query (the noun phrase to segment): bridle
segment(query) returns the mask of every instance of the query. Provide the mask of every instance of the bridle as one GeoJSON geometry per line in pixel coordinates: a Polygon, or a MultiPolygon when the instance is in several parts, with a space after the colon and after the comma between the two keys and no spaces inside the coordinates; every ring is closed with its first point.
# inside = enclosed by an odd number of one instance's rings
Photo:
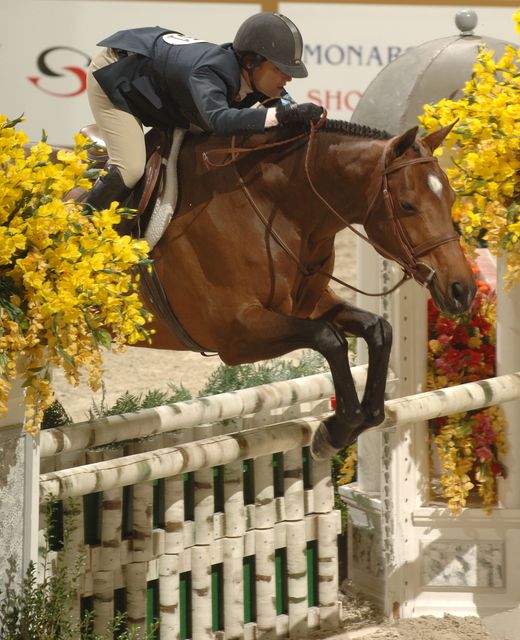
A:
{"type": "Polygon", "coordinates": [[[410,165],[422,163],[438,163],[437,158],[432,156],[414,158],[392,162],[388,160],[390,154],[392,138],[386,144],[381,158],[379,175],[375,177],[374,186],[368,188],[372,196],[362,222],[365,229],[373,213],[378,197],[382,193],[384,206],[389,216],[393,226],[394,234],[398,239],[402,253],[401,257],[391,254],[372,239],[366,238],[382,255],[398,262],[408,276],[413,278],[420,284],[427,287],[431,284],[436,272],[433,268],[418,259],[436,248],[450,242],[459,241],[459,237],[455,231],[443,234],[414,246],[397,213],[388,182],[388,175],[410,165]]]}
{"type": "Polygon", "coordinates": [[[381,156],[380,167],[368,189],[369,204],[362,223],[364,227],[369,221],[374,211],[378,198],[382,195],[385,209],[389,215],[402,252],[401,256],[395,255],[382,247],[379,243],[361,233],[351,224],[323,197],[314,184],[310,172],[310,160],[317,132],[326,121],[326,111],[318,122],[310,124],[310,131],[273,143],[267,143],[254,147],[236,147],[233,135],[231,147],[211,150],[202,154],[206,166],[211,169],[232,164],[239,183],[245,195],[270,235],[297,265],[301,273],[306,276],[321,274],[359,293],[369,296],[378,296],[390,294],[407,280],[412,278],[425,287],[431,286],[436,271],[418,259],[438,247],[450,242],[459,241],[458,235],[453,231],[414,246],[409,237],[397,214],[388,183],[388,175],[412,164],[437,162],[436,158],[432,156],[393,161],[388,160],[394,137],[387,141],[381,156]],[[328,257],[316,267],[305,266],[273,228],[260,209],[240,173],[236,164],[237,160],[244,154],[285,145],[308,137],[305,158],[305,170],[310,189],[331,213],[358,236],[371,245],[382,255],[398,263],[404,271],[403,278],[392,288],[380,293],[367,293],[334,276],[320,267],[327,262],[328,257]],[[211,155],[224,155],[228,157],[220,162],[211,161],[211,155]]]}

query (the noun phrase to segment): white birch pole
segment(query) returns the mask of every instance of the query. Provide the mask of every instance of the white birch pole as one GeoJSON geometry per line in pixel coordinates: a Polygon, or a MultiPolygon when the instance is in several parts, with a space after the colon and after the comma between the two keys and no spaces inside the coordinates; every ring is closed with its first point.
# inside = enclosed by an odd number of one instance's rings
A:
{"type": "Polygon", "coordinates": [[[148,452],[135,454],[112,461],[106,461],[42,475],[40,479],[40,497],[53,496],[60,499],[73,495],[83,495],[119,486],[129,485],[202,469],[279,451],[283,451],[309,444],[312,432],[320,422],[315,419],[302,419],[302,420],[253,429],[243,433],[217,436],[198,441],[148,452]]]}
{"type": "Polygon", "coordinates": [[[331,469],[329,461],[317,461],[311,460],[311,466],[312,500],[312,513],[328,513],[334,508],[334,489],[331,477],[331,469]]]}
{"type": "MultiPolygon", "coordinates": [[[[193,443],[157,450],[68,470],[43,474],[40,483],[40,495],[43,500],[47,496],[62,498],[73,495],[82,495],[111,488],[165,477],[210,466],[214,466],[307,445],[310,440],[312,431],[319,425],[319,420],[309,418],[250,430],[242,433],[218,436],[193,443]]],[[[520,395],[520,373],[511,374],[387,401],[385,422],[378,429],[392,428],[399,424],[403,425],[519,399],[520,395]]]]}
{"type": "Polygon", "coordinates": [[[243,484],[243,461],[238,461],[225,465],[223,470],[224,476],[224,502],[225,524],[225,537],[236,537],[245,535],[245,514],[243,484]]]}
{"type": "Polygon", "coordinates": [[[288,594],[289,637],[296,639],[306,637],[308,633],[307,620],[308,598],[306,542],[305,520],[299,520],[285,523],[287,548],[288,594]]]}
{"type": "Polygon", "coordinates": [[[257,613],[257,624],[258,636],[264,640],[276,640],[276,592],[275,569],[275,548],[274,527],[270,528],[256,529],[255,534],[256,583],[257,613]]]}
{"type": "Polygon", "coordinates": [[[241,537],[223,539],[224,571],[224,628],[226,640],[242,640],[244,632],[244,596],[243,573],[243,553],[244,543],[241,537]]]}
{"type": "Polygon", "coordinates": [[[192,622],[193,638],[212,638],[212,617],[211,594],[211,572],[210,549],[208,545],[198,545],[193,547],[191,551],[192,583],[192,622]]]}
{"type": "Polygon", "coordinates": [[[160,623],[160,634],[161,640],[178,640],[180,636],[179,582],[179,556],[176,554],[164,554],[160,557],[159,564],[160,623]]]}
{"type": "Polygon", "coordinates": [[[338,519],[339,515],[335,512],[318,515],[318,583],[320,618],[320,628],[326,630],[338,629],[339,624],[338,591],[338,547],[337,543],[338,527],[338,519]]]}
{"type": "Polygon", "coordinates": [[[112,571],[98,571],[93,574],[94,619],[93,624],[94,632],[102,636],[113,621],[114,603],[113,595],[114,593],[114,583],[112,571]]]}
{"type": "Polygon", "coordinates": [[[153,485],[149,482],[145,482],[134,485],[133,490],[133,529],[132,536],[133,562],[142,562],[149,561],[152,557],[152,534],[153,512],[153,485]]]}
{"type": "MultiPolygon", "coordinates": [[[[195,540],[195,545],[209,545],[213,540],[213,524],[214,506],[213,483],[213,470],[211,467],[198,470],[194,475],[194,481],[195,487],[194,496],[195,540]]],[[[209,556],[207,560],[209,564],[209,556]]]]}
{"type": "MultiPolygon", "coordinates": [[[[63,501],[63,509],[64,527],[66,531],[66,536],[65,545],[59,556],[59,561],[62,561],[70,573],[74,576],[77,560],[85,554],[84,533],[84,518],[83,503],[82,499],[74,498],[63,501]]],[[[70,617],[73,619],[80,621],[80,604],[79,593],[71,605],[70,617]]],[[[82,577],[84,577],[84,572],[82,571],[82,577]]],[[[79,590],[81,593],[81,586],[79,590]]]]}
{"type": "Polygon", "coordinates": [[[255,522],[254,526],[259,529],[268,529],[274,527],[276,517],[274,499],[273,470],[272,455],[266,455],[258,457],[254,461],[255,506],[255,522]]]}
{"type": "Polygon", "coordinates": [[[284,455],[284,496],[285,516],[286,520],[294,521],[301,520],[304,516],[304,499],[302,449],[298,448],[286,452],[284,455]]]}
{"type": "MultiPolygon", "coordinates": [[[[143,410],[138,412],[106,417],[96,421],[80,423],[47,430],[41,433],[40,449],[42,458],[70,450],[80,450],[105,444],[148,436],[159,433],[191,428],[200,431],[201,425],[297,404],[327,398],[335,393],[330,374],[323,373],[291,380],[273,383],[199,399],[176,403],[172,405],[143,410]]],[[[362,391],[366,381],[366,366],[351,368],[357,390],[362,391]]],[[[394,380],[394,375],[389,372],[389,380],[394,380]]]]}
{"type": "Polygon", "coordinates": [[[146,627],[147,580],[147,562],[134,562],[124,566],[125,577],[127,598],[128,620],[129,625],[134,625],[144,631],[146,627]]]}
{"type": "Polygon", "coordinates": [[[165,478],[165,554],[177,554],[182,552],[184,548],[183,543],[184,509],[184,490],[183,475],[176,476],[165,478]]]}
{"type": "MultiPolygon", "coordinates": [[[[101,540],[100,563],[103,571],[114,571],[119,569],[121,561],[121,539],[122,517],[122,487],[116,487],[103,493],[102,502],[101,540]]],[[[112,449],[104,453],[104,458],[109,460],[121,456],[123,450],[119,449],[112,449]]]]}

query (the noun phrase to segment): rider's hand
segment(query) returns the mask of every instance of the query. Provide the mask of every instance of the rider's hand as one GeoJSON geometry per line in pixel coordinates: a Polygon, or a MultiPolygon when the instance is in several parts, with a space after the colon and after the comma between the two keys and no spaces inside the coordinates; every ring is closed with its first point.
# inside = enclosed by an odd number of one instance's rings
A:
{"type": "Polygon", "coordinates": [[[296,123],[301,123],[318,122],[323,112],[323,108],[313,103],[303,103],[301,104],[283,104],[276,107],[276,117],[280,125],[296,123]]]}

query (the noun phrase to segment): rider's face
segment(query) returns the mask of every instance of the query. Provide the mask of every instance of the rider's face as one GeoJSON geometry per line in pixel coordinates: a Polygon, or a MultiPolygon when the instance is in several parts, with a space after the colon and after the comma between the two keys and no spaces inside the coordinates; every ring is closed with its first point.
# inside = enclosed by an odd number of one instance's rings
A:
{"type": "Polygon", "coordinates": [[[285,74],[270,61],[264,61],[257,66],[253,71],[253,79],[256,89],[265,95],[270,97],[275,98],[280,96],[287,82],[291,81],[291,77],[285,74]]]}

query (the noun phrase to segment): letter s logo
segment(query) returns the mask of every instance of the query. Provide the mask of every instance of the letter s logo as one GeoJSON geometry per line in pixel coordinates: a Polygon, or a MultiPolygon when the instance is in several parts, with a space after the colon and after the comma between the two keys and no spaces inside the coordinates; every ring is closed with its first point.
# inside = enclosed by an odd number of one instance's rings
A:
{"type": "Polygon", "coordinates": [[[41,85],[42,77],[38,76],[29,76],[28,80],[34,84],[38,89],[49,95],[60,97],[73,97],[79,95],[85,91],[86,87],[86,69],[90,63],[91,59],[88,55],[81,51],[70,47],[52,47],[45,50],[37,57],[37,66],[42,75],[47,78],[65,78],[69,75],[71,91],[55,91],[41,85]],[[71,59],[70,52],[80,57],[83,62],[83,66],[74,66],[66,64],[71,59]],[[50,65],[50,59],[53,59],[54,65],[54,70],[50,65]],[[61,65],[59,62],[61,58],[65,64],[61,65]]]}

